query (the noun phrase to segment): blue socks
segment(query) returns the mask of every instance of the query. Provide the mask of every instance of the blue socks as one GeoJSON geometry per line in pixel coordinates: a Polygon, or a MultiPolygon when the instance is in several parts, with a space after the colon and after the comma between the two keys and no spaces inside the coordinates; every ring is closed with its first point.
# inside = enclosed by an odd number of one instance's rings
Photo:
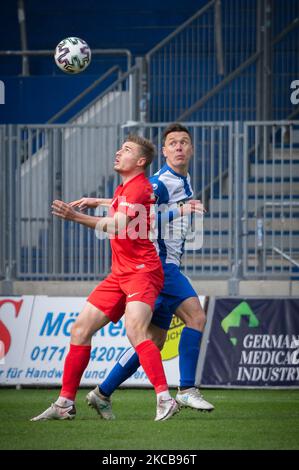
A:
{"type": "Polygon", "coordinates": [[[180,387],[194,387],[195,383],[195,378],[198,359],[200,349],[200,345],[202,336],[202,332],[188,327],[184,327],[182,331],[180,340],[179,345],[179,358],[180,380],[180,387]]]}
{"type": "Polygon", "coordinates": [[[99,389],[101,393],[108,397],[127,379],[134,373],[136,372],[140,365],[138,356],[134,348],[129,348],[121,357],[102,384],[99,385],[99,389]]]}
{"type": "MultiPolygon", "coordinates": [[[[179,346],[179,358],[180,380],[180,387],[193,387],[195,384],[195,378],[198,359],[200,348],[202,333],[189,327],[184,327],[182,331],[179,346]]],[[[126,380],[133,374],[136,372],[140,365],[138,356],[133,347],[131,348],[123,354],[103,383],[99,385],[100,392],[108,397],[126,380]]]]}

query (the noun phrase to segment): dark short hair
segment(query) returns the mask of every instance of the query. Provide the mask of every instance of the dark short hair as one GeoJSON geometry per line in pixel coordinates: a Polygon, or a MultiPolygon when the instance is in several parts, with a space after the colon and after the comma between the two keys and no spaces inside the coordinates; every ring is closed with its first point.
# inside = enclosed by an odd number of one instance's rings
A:
{"type": "Polygon", "coordinates": [[[126,137],[125,142],[132,142],[140,146],[141,151],[140,153],[140,157],[144,157],[146,159],[146,163],[143,168],[147,168],[152,162],[154,158],[156,151],[156,149],[152,142],[147,139],[135,134],[130,134],[126,137]]]}
{"type": "Polygon", "coordinates": [[[164,147],[165,143],[165,142],[168,135],[169,134],[173,132],[186,132],[189,136],[192,143],[192,136],[189,130],[183,125],[179,123],[172,123],[166,127],[163,133],[163,137],[162,142],[164,147]]]}

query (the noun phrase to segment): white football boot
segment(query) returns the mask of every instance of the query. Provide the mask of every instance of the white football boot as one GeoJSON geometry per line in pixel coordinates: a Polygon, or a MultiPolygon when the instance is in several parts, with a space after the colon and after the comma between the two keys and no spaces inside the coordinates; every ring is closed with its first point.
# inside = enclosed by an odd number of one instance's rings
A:
{"type": "Polygon", "coordinates": [[[96,387],[96,388],[88,393],[86,397],[87,402],[90,407],[94,408],[101,417],[106,420],[114,420],[115,416],[112,411],[112,406],[110,397],[106,397],[100,393],[98,387],[96,387]]]}
{"type": "Polygon", "coordinates": [[[175,400],[174,398],[166,399],[160,398],[157,404],[157,410],[156,414],[155,421],[162,421],[166,420],[170,418],[179,411],[179,406],[175,400]]]}
{"type": "Polygon", "coordinates": [[[176,396],[176,400],[179,405],[183,407],[188,407],[202,411],[206,411],[211,412],[214,408],[214,406],[205,400],[200,392],[198,388],[193,387],[183,390],[179,390],[176,396]]]}
{"type": "Polygon", "coordinates": [[[56,405],[58,404],[53,403],[51,406],[38,416],[32,418],[30,421],[51,420],[59,420],[74,419],[76,415],[76,410],[75,405],[72,405],[67,407],[63,407],[56,405]]]}

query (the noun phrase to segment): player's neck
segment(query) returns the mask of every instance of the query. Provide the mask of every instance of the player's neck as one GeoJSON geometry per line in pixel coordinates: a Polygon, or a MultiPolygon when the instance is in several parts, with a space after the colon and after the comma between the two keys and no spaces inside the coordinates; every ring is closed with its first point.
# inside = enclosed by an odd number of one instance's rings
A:
{"type": "Polygon", "coordinates": [[[125,185],[127,183],[132,179],[138,175],[143,174],[144,172],[144,170],[136,169],[138,170],[134,170],[131,174],[131,172],[128,174],[121,174],[122,184],[125,185]]]}
{"type": "Polygon", "coordinates": [[[167,164],[172,170],[178,174],[184,176],[185,178],[188,174],[188,166],[176,167],[172,166],[168,161],[167,164]]]}

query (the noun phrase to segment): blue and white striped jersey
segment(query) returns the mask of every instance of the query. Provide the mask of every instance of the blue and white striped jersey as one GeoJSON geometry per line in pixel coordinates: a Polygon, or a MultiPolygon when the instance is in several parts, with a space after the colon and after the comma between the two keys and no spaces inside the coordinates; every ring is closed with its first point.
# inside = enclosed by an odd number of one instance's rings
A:
{"type": "MultiPolygon", "coordinates": [[[[193,198],[193,191],[191,185],[189,173],[186,177],[177,173],[166,164],[161,169],[150,178],[156,198],[156,203],[161,213],[173,210],[189,199],[193,198]]],[[[180,267],[181,258],[184,251],[184,246],[190,219],[189,217],[180,217],[169,222],[167,231],[163,230],[159,225],[157,240],[155,241],[157,250],[161,259],[162,263],[173,263],[180,267]]]]}

